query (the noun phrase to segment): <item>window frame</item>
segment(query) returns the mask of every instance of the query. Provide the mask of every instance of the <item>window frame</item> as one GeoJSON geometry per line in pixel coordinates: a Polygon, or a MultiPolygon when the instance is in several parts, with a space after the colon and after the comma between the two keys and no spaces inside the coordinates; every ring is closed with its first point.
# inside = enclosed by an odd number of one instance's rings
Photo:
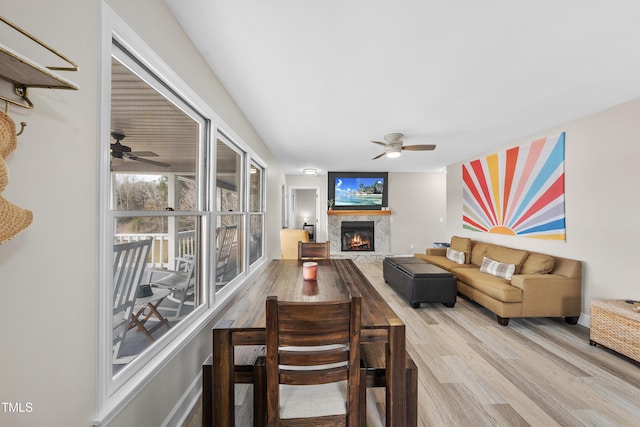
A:
{"type": "MultiPolygon", "coordinates": [[[[264,250],[260,259],[249,266],[249,258],[246,234],[243,242],[243,271],[226,287],[228,291],[215,295],[215,279],[209,265],[215,265],[215,247],[211,248],[211,242],[215,242],[215,226],[216,214],[215,152],[211,144],[222,134],[244,153],[241,177],[243,188],[242,213],[244,217],[243,227],[248,227],[247,206],[249,159],[262,167],[263,175],[261,191],[265,194],[267,166],[233,130],[161,59],[113,10],[103,3],[100,68],[101,72],[99,132],[98,179],[98,202],[99,206],[97,255],[98,259],[96,303],[98,308],[97,367],[97,419],[107,424],[126,406],[127,402],[184,348],[213,318],[222,305],[239,291],[248,278],[267,262],[264,250]],[[199,166],[198,211],[175,213],[201,216],[201,281],[203,289],[201,304],[196,311],[175,326],[176,330],[170,337],[151,351],[142,352],[133,362],[114,377],[112,373],[111,357],[112,347],[111,337],[112,329],[111,301],[113,222],[114,215],[136,215],[133,211],[111,212],[107,196],[110,192],[109,149],[110,139],[111,63],[114,41],[152,73],[203,118],[205,123],[200,132],[207,142],[198,147],[199,166]]],[[[266,235],[266,221],[262,222],[262,235],[266,235]]],[[[159,212],[153,215],[166,215],[171,213],[159,212]]]]}
{"type": "MultiPolygon", "coordinates": [[[[232,211],[221,211],[220,206],[215,205],[214,217],[213,221],[214,227],[218,226],[218,219],[227,216],[237,217],[238,231],[239,235],[246,236],[246,228],[247,224],[246,215],[246,206],[247,180],[245,175],[247,171],[246,165],[247,151],[237,144],[221,130],[219,129],[215,136],[215,140],[211,142],[212,151],[216,154],[212,157],[216,160],[214,170],[214,188],[215,194],[212,198],[218,203],[218,183],[217,152],[218,142],[222,143],[239,157],[238,166],[239,167],[237,189],[238,195],[237,202],[238,206],[232,211]]],[[[242,242],[241,254],[241,271],[228,283],[232,285],[245,275],[248,272],[246,260],[247,255],[245,242],[242,242]]],[[[229,286],[224,286],[221,290],[215,293],[223,295],[228,292],[229,286]]],[[[217,265],[217,259],[215,259],[215,265],[217,265]]]]}
{"type": "Polygon", "coordinates": [[[99,381],[102,399],[118,401],[120,393],[126,395],[131,392],[130,388],[144,378],[146,368],[153,360],[164,359],[167,352],[174,351],[184,340],[179,337],[192,328],[205,313],[215,304],[209,293],[207,262],[202,262],[199,267],[202,289],[201,304],[186,318],[165,334],[167,338],[158,340],[154,345],[139,355],[117,374],[112,375],[111,333],[110,302],[112,298],[111,268],[112,262],[113,222],[114,218],[131,216],[194,216],[199,218],[201,260],[208,260],[208,246],[205,241],[210,234],[209,228],[210,214],[206,209],[206,191],[209,172],[205,170],[203,163],[207,144],[210,139],[210,120],[200,110],[204,104],[176,74],[143,43],[132,34],[121,35],[122,31],[126,32],[121,27],[119,32],[114,30],[109,39],[110,43],[103,58],[108,67],[103,74],[103,84],[109,88],[103,92],[104,96],[103,105],[106,116],[101,121],[101,135],[110,135],[111,73],[111,58],[114,57],[144,79],[148,85],[182,108],[184,113],[200,123],[196,174],[199,181],[197,199],[198,210],[169,212],[162,211],[120,211],[112,209],[109,205],[111,179],[108,137],[101,145],[100,153],[107,153],[102,159],[100,170],[100,179],[103,183],[100,188],[100,229],[101,273],[99,283],[100,294],[98,303],[101,311],[100,322],[99,368],[100,372],[99,381]]]}
{"type": "Polygon", "coordinates": [[[259,252],[261,255],[252,262],[250,250],[251,252],[250,241],[249,244],[247,257],[248,268],[258,262],[265,255],[265,236],[264,232],[266,215],[265,216],[266,194],[266,189],[265,185],[266,177],[266,169],[250,155],[247,160],[248,164],[247,168],[248,170],[247,198],[246,202],[247,210],[247,222],[246,229],[249,236],[251,231],[251,220],[252,216],[258,216],[261,218],[262,230],[263,232],[261,238],[259,252]],[[252,210],[251,201],[251,167],[257,167],[260,173],[260,179],[258,192],[259,202],[259,207],[256,211],[252,210]]]}

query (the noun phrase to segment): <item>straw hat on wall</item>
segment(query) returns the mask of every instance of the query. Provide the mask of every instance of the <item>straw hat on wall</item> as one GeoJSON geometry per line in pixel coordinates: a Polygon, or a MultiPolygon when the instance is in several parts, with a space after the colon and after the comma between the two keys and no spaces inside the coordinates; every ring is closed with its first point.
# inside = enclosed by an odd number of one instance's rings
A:
{"type": "Polygon", "coordinates": [[[33,213],[14,204],[5,199],[1,194],[7,186],[9,182],[9,174],[7,165],[5,160],[15,149],[17,144],[17,140],[15,124],[11,118],[5,113],[0,110],[0,245],[14,237],[29,226],[33,220],[33,213]]]}
{"type": "Polygon", "coordinates": [[[15,150],[17,143],[16,127],[14,122],[10,116],[4,112],[0,111],[0,156],[3,159],[7,159],[10,154],[15,150]]]}

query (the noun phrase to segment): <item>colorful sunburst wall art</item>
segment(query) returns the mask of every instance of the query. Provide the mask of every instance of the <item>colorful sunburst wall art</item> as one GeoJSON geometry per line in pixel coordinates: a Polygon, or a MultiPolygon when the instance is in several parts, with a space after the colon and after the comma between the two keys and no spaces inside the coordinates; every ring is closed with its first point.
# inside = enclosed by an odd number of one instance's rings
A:
{"type": "Polygon", "coordinates": [[[564,171],[564,156],[565,132],[558,135],[537,140],[529,144],[517,147],[463,164],[462,168],[463,180],[463,228],[474,231],[552,240],[566,241],[564,171]]]}

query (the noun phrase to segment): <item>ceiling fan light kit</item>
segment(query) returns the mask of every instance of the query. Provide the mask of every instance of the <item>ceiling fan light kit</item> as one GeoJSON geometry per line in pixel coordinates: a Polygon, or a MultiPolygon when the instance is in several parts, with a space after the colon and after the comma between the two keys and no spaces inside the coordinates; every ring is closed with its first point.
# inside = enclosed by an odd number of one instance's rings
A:
{"type": "Polygon", "coordinates": [[[403,150],[416,151],[431,151],[435,149],[437,145],[429,144],[424,144],[404,146],[402,139],[403,133],[391,133],[384,136],[385,142],[375,141],[370,142],[384,146],[386,151],[374,157],[373,160],[377,159],[386,155],[389,158],[399,158],[403,150]]]}
{"type": "Polygon", "coordinates": [[[386,152],[386,156],[389,158],[397,158],[401,156],[401,148],[399,147],[395,147],[390,149],[386,152]]]}

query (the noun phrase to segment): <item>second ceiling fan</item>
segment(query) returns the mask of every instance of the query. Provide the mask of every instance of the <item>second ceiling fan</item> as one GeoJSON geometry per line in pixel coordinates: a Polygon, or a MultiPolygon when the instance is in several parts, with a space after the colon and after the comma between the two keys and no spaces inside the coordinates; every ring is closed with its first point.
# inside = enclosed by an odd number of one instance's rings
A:
{"type": "Polygon", "coordinates": [[[414,151],[433,151],[437,146],[433,144],[421,144],[404,146],[402,141],[403,133],[391,133],[384,136],[385,142],[377,141],[370,141],[373,143],[381,145],[385,147],[385,151],[371,159],[374,160],[386,155],[388,158],[395,158],[400,156],[403,150],[414,151]]]}
{"type": "Polygon", "coordinates": [[[125,158],[161,167],[170,167],[169,164],[144,158],[145,157],[158,157],[156,153],[149,151],[141,151],[133,152],[131,148],[120,143],[125,137],[124,133],[112,132],[111,135],[116,141],[115,143],[111,143],[110,148],[112,158],[122,159],[125,158]]]}

